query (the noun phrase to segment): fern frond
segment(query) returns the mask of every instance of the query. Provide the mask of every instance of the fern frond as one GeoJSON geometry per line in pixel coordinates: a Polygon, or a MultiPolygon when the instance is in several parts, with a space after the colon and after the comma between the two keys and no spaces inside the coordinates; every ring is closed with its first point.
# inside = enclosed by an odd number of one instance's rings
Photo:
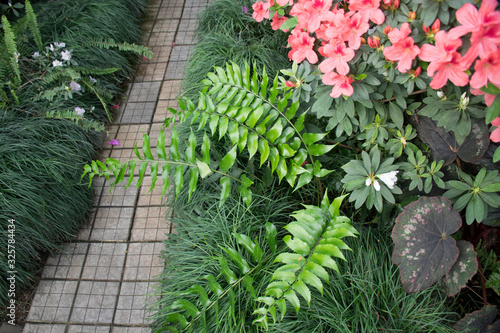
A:
{"type": "Polygon", "coordinates": [[[59,81],[64,80],[62,81],[71,80],[76,80],[80,79],[81,75],[76,71],[73,69],[69,67],[55,67],[54,69],[45,73],[43,77],[42,78],[42,83],[43,85],[47,85],[56,81],[59,81]]]}
{"type": "Polygon", "coordinates": [[[103,68],[90,68],[78,66],[73,66],[72,69],[76,71],[82,75],[97,75],[95,76],[101,75],[105,75],[114,73],[120,70],[122,70],[121,69],[117,67],[103,68]]]}
{"type": "Polygon", "coordinates": [[[64,119],[69,120],[81,126],[85,131],[93,130],[97,132],[104,132],[105,128],[103,124],[97,121],[85,118],[82,116],[77,114],[76,112],[67,110],[61,111],[53,111],[47,112],[44,116],[47,118],[53,118],[64,119]]]}
{"type": "Polygon", "coordinates": [[[26,16],[28,20],[29,24],[29,28],[32,34],[32,36],[38,48],[41,50],[43,49],[43,45],[41,35],[38,24],[36,16],[30,3],[29,0],[26,0],[25,2],[26,16]]]}
{"type": "Polygon", "coordinates": [[[103,40],[99,39],[97,40],[93,40],[85,46],[97,47],[105,49],[113,48],[111,47],[117,48],[121,51],[128,51],[133,52],[138,54],[142,57],[146,57],[151,60],[153,53],[147,47],[142,45],[132,44],[125,42],[119,43],[112,39],[107,39],[103,40]]]}
{"type": "Polygon", "coordinates": [[[8,20],[5,16],[2,16],[2,25],[4,32],[4,44],[5,42],[7,52],[10,58],[10,64],[15,74],[15,79],[19,84],[21,81],[20,72],[18,62],[19,53],[18,53],[15,36],[11,26],[8,20]]]}
{"type": "Polygon", "coordinates": [[[305,205],[305,209],[295,212],[292,216],[297,220],[284,227],[292,234],[284,237],[284,242],[293,252],[280,253],[274,261],[284,264],[274,272],[270,283],[266,289],[265,296],[256,299],[265,305],[255,310],[254,314],[258,316],[253,323],[267,330],[269,314],[276,323],[276,313],[278,309],[283,320],[287,310],[287,302],[291,304],[298,313],[300,306],[299,294],[309,306],[311,299],[311,292],[309,286],[314,287],[323,295],[323,281],[328,283],[329,276],[325,268],[329,268],[339,272],[334,257],[345,260],[341,250],[351,250],[341,239],[348,236],[354,236],[358,233],[347,217],[341,216],[339,211],[342,201],[345,196],[336,198],[330,205],[326,192],[320,207],[305,205]]]}

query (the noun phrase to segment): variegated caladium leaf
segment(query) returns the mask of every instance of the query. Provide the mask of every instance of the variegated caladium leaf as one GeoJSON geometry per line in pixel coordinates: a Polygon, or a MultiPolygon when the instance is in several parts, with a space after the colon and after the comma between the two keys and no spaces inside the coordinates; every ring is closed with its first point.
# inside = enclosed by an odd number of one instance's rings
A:
{"type": "Polygon", "coordinates": [[[456,244],[459,249],[459,256],[456,262],[444,278],[443,281],[445,285],[445,289],[448,296],[455,296],[477,272],[478,264],[477,255],[472,244],[468,241],[460,240],[456,244]]]}
{"type": "Polygon", "coordinates": [[[450,271],[459,256],[459,249],[456,245],[456,241],[450,236],[458,230],[463,223],[458,212],[453,209],[452,204],[448,199],[441,197],[421,197],[420,199],[408,205],[402,213],[397,217],[395,225],[391,235],[395,245],[392,257],[393,264],[398,264],[402,283],[405,290],[411,293],[429,287],[450,271]]]}
{"type": "Polygon", "coordinates": [[[500,328],[500,320],[493,322],[497,315],[497,307],[494,305],[486,305],[481,309],[468,314],[453,326],[455,330],[460,333],[491,333],[498,332],[500,328]]]}

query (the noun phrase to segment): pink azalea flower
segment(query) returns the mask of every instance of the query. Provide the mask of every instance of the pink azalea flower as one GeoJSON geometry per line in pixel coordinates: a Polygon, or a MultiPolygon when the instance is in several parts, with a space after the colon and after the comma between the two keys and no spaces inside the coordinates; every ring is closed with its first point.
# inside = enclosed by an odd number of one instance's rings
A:
{"type": "Polygon", "coordinates": [[[485,103],[488,107],[489,106],[492,104],[496,97],[496,95],[487,94],[481,90],[479,89],[471,89],[471,92],[473,95],[480,96],[484,95],[485,103]]]}
{"type": "Polygon", "coordinates": [[[411,30],[408,23],[404,23],[401,25],[401,29],[394,28],[388,35],[390,40],[393,44],[392,46],[384,48],[383,53],[385,57],[391,61],[398,61],[397,69],[402,73],[406,73],[411,67],[413,61],[420,52],[419,47],[415,45],[412,37],[408,37],[411,32],[411,30]]]}
{"type": "Polygon", "coordinates": [[[351,84],[355,80],[345,75],[341,75],[334,72],[330,72],[323,75],[322,80],[324,84],[333,86],[332,91],[330,94],[331,97],[336,98],[340,97],[342,95],[347,96],[351,96],[353,93],[353,88],[351,84]]]}
{"type": "Polygon", "coordinates": [[[450,30],[449,35],[452,39],[458,38],[468,33],[471,33],[471,46],[464,57],[464,61],[470,65],[478,55],[484,57],[488,54],[497,50],[500,43],[500,12],[495,10],[498,4],[496,0],[483,0],[479,11],[474,5],[467,3],[457,10],[456,15],[457,19],[462,25],[454,28],[450,30]]]}
{"type": "Polygon", "coordinates": [[[353,49],[346,47],[345,42],[335,41],[333,43],[329,43],[321,47],[320,47],[319,51],[326,59],[320,63],[319,68],[324,73],[332,72],[335,68],[339,74],[343,75],[347,75],[349,72],[349,67],[348,62],[354,58],[355,53],[353,49]]]}
{"type": "Polygon", "coordinates": [[[329,38],[338,39],[347,42],[351,48],[355,50],[359,49],[361,42],[361,36],[368,31],[369,27],[368,20],[359,13],[355,12],[350,12],[346,14],[340,13],[335,14],[333,22],[335,23],[331,27],[326,30],[326,34],[329,38]]]}
{"type": "Polygon", "coordinates": [[[500,87],[500,50],[497,50],[497,52],[493,52],[489,54],[486,58],[482,58],[477,60],[474,67],[475,71],[471,78],[470,83],[471,87],[479,89],[487,84],[488,80],[494,84],[500,87]]]}
{"type": "Polygon", "coordinates": [[[116,139],[112,139],[108,144],[118,146],[120,146],[120,142],[116,139]]]}
{"type": "Polygon", "coordinates": [[[330,9],[332,6],[332,0],[299,0],[299,3],[295,4],[290,11],[290,15],[297,17],[298,24],[299,28],[305,29],[309,32],[314,32],[320,27],[321,21],[333,19],[334,13],[330,9]]]}
{"type": "MultiPolygon", "coordinates": [[[[273,17],[271,22],[271,26],[273,30],[279,30],[281,26],[287,19],[285,16],[281,17],[279,17],[278,11],[276,11],[273,17]]],[[[289,30],[287,29],[283,30],[286,32],[289,30]]]]}
{"type": "Polygon", "coordinates": [[[301,62],[306,58],[312,65],[318,61],[318,57],[314,50],[313,50],[315,38],[310,36],[307,32],[301,31],[295,27],[292,32],[288,39],[288,41],[292,49],[289,53],[289,58],[294,61],[301,62]]]}
{"type": "Polygon", "coordinates": [[[364,17],[379,25],[385,21],[385,16],[380,8],[380,0],[349,0],[349,10],[353,11],[357,11],[364,17]]]}
{"type": "Polygon", "coordinates": [[[276,0],[276,2],[278,5],[284,7],[282,6],[291,5],[289,6],[293,5],[294,0],[276,0]]]}
{"type": "Polygon", "coordinates": [[[490,140],[494,142],[500,142],[500,117],[496,117],[491,123],[491,125],[497,127],[490,135],[490,140]]]}
{"type": "Polygon", "coordinates": [[[257,22],[261,22],[265,18],[269,19],[269,9],[271,5],[269,2],[262,1],[258,1],[252,5],[252,7],[254,11],[252,15],[252,16],[257,22]]]}
{"type": "Polygon", "coordinates": [[[461,55],[456,50],[463,43],[458,39],[451,39],[445,31],[440,31],[435,36],[436,42],[435,46],[428,44],[422,45],[419,58],[430,63],[427,69],[427,74],[434,79],[430,83],[431,88],[438,89],[444,86],[448,80],[448,79],[458,86],[465,86],[468,82],[468,76],[465,72],[469,67],[464,63],[461,55]]]}

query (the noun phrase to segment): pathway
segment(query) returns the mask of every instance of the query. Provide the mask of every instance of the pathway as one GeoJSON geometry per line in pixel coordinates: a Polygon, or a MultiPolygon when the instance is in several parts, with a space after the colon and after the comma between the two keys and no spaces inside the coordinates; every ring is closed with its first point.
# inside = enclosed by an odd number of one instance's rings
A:
{"type": "MultiPolygon", "coordinates": [[[[73,242],[66,245],[64,250],[48,258],[24,328],[24,333],[74,333],[78,332],[95,333],[129,333],[148,332],[147,313],[144,308],[150,300],[145,295],[154,292],[155,278],[162,272],[163,263],[158,257],[164,246],[163,242],[172,229],[165,217],[167,209],[161,206],[159,190],[146,195],[152,179],[148,178],[140,188],[118,186],[110,193],[107,183],[102,179],[95,180],[96,199],[90,220],[73,242]]],[[[132,156],[134,143],[142,138],[143,131],[149,133],[153,143],[167,114],[167,107],[177,107],[175,99],[180,94],[180,84],[191,47],[198,13],[205,8],[207,0],[153,0],[145,26],[144,42],[155,53],[152,60],[143,61],[120,106],[114,123],[109,128],[109,139],[118,139],[120,146],[111,146],[105,141],[102,160],[108,157],[122,159],[132,156]]]]}

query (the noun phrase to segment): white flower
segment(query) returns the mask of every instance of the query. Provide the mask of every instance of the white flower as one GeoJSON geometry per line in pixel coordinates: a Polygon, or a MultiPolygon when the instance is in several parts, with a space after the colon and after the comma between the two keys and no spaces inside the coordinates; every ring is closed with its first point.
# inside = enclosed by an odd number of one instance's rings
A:
{"type": "Polygon", "coordinates": [[[38,52],[36,52],[31,56],[36,59],[36,58],[40,57],[40,53],[38,52]]]}
{"type": "Polygon", "coordinates": [[[367,186],[369,186],[373,185],[376,191],[380,191],[380,183],[376,180],[374,180],[370,177],[368,177],[365,182],[366,187],[367,186]]]}
{"type": "Polygon", "coordinates": [[[74,91],[81,91],[81,85],[80,85],[77,83],[73,81],[71,81],[70,84],[70,89],[74,91]]]}
{"type": "Polygon", "coordinates": [[[89,80],[93,82],[94,83],[98,82],[97,81],[96,79],[91,76],[89,76],[89,80]]]}
{"type": "Polygon", "coordinates": [[[469,103],[469,97],[466,97],[466,92],[464,92],[461,96],[459,105],[459,109],[462,110],[466,110],[469,103]]]}
{"type": "Polygon", "coordinates": [[[437,96],[441,99],[446,100],[447,98],[444,93],[443,91],[437,91],[437,96]]]}
{"type": "Polygon", "coordinates": [[[397,180],[397,178],[396,176],[399,171],[393,171],[385,173],[376,176],[382,181],[392,190],[397,180]]]}
{"type": "Polygon", "coordinates": [[[63,42],[55,42],[54,45],[59,48],[65,47],[67,45],[63,42]]]}
{"type": "Polygon", "coordinates": [[[55,49],[53,44],[50,44],[50,48],[49,46],[50,51],[54,51],[55,49]]]}
{"type": "Polygon", "coordinates": [[[79,107],[75,107],[74,111],[79,115],[81,116],[85,113],[85,109],[79,107]]]}
{"type": "Polygon", "coordinates": [[[63,63],[62,62],[58,60],[54,60],[52,63],[53,67],[63,66],[63,63]]]}
{"type": "Polygon", "coordinates": [[[62,53],[61,51],[61,56],[62,60],[69,61],[70,61],[71,57],[71,51],[63,51],[62,53]]]}

